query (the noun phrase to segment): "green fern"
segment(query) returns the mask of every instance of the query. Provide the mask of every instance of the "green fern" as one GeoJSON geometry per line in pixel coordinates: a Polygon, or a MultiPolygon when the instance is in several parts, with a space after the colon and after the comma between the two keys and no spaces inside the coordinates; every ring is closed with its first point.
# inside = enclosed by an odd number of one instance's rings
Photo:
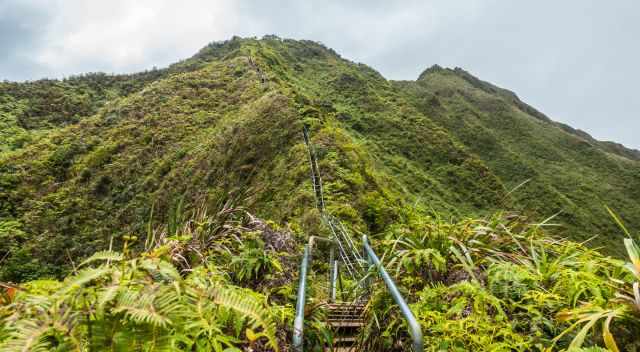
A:
{"type": "Polygon", "coordinates": [[[108,250],[106,251],[100,251],[95,253],[91,256],[79,264],[79,267],[85,266],[85,265],[99,261],[107,261],[107,264],[114,262],[119,262],[124,259],[124,255],[121,253],[108,250]]]}
{"type": "Polygon", "coordinates": [[[264,336],[268,341],[268,345],[276,351],[279,351],[276,336],[276,327],[270,315],[270,312],[255,298],[248,294],[246,290],[242,291],[220,287],[212,287],[207,290],[206,295],[212,302],[225,308],[231,309],[248,318],[252,322],[251,326],[253,329],[262,328],[262,332],[258,334],[258,337],[264,336]]]}

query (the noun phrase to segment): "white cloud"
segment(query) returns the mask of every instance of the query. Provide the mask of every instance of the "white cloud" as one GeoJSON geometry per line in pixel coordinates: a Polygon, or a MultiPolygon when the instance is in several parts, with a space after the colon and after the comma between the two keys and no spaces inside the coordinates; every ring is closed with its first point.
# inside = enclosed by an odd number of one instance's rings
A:
{"type": "Polygon", "coordinates": [[[183,2],[184,6],[177,6],[175,1],[142,0],[138,1],[114,0],[108,2],[75,0],[60,0],[51,5],[51,21],[48,25],[46,39],[42,47],[34,53],[35,61],[40,64],[49,66],[55,73],[70,74],[87,70],[128,71],[145,69],[153,65],[166,65],[180,58],[188,57],[207,43],[215,39],[233,36],[238,21],[235,10],[231,1],[210,1],[202,0],[183,2]]]}

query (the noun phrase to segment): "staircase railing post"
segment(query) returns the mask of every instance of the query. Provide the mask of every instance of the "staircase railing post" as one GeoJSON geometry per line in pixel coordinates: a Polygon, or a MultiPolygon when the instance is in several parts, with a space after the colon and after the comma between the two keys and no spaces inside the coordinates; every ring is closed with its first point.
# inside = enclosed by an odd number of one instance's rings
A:
{"type": "Polygon", "coordinates": [[[306,296],[306,280],[309,256],[309,245],[305,245],[300,271],[297,302],[296,307],[296,315],[294,320],[293,339],[293,347],[295,352],[303,352],[303,340],[304,318],[304,312],[306,296]]]}
{"type": "Polygon", "coordinates": [[[332,274],[332,285],[331,298],[331,302],[335,302],[336,300],[337,294],[337,290],[338,270],[338,261],[334,259],[334,262],[332,274]]]}
{"type": "Polygon", "coordinates": [[[401,313],[407,321],[409,328],[409,332],[412,338],[413,343],[412,344],[414,352],[423,352],[423,337],[421,327],[391,277],[386,271],[375,253],[368,242],[368,238],[365,234],[363,237],[363,245],[368,257],[376,266],[380,275],[385,283],[392,297],[400,309],[401,313]]]}
{"type": "Polygon", "coordinates": [[[330,268],[329,279],[330,283],[329,288],[329,292],[330,302],[334,302],[335,301],[336,291],[336,282],[337,276],[335,256],[335,246],[331,244],[330,250],[330,254],[329,258],[330,264],[330,268]]]}

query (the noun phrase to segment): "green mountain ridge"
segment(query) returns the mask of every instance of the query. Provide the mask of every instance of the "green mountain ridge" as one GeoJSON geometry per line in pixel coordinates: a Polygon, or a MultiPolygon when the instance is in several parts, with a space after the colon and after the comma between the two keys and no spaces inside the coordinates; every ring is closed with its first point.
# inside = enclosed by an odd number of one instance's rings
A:
{"type": "Polygon", "coordinates": [[[523,112],[541,120],[556,126],[571,134],[580,137],[590,143],[599,147],[605,151],[625,157],[634,160],[640,160],[640,151],[632,148],[628,148],[621,144],[611,141],[599,141],[583,130],[576,129],[566,124],[555,121],[533,107],[524,102],[513,92],[496,86],[488,82],[479,79],[463,69],[458,67],[451,69],[442,68],[438,65],[434,65],[421,73],[418,80],[426,79],[427,74],[440,73],[448,71],[456,74],[473,86],[490,94],[495,94],[501,96],[515,105],[523,112]]]}
{"type": "Polygon", "coordinates": [[[640,170],[637,151],[594,139],[551,120],[519,100],[513,93],[486,83],[459,69],[430,68],[415,81],[390,81],[366,65],[352,63],[319,43],[266,36],[262,39],[238,38],[210,44],[193,57],[164,69],[132,75],[89,74],[61,81],[51,80],[20,83],[0,82],[1,149],[0,168],[0,257],[5,258],[0,272],[0,279],[20,281],[43,276],[62,276],[70,267],[69,257],[85,257],[132,233],[144,233],[150,223],[167,221],[180,203],[193,204],[239,199],[255,215],[289,225],[294,231],[307,234],[323,233],[309,184],[308,163],[301,130],[307,124],[317,149],[329,209],[356,231],[374,234],[383,232],[411,209],[423,214],[438,213],[448,217],[482,216],[503,209],[523,212],[535,223],[559,213],[553,221],[563,224],[557,233],[581,241],[598,235],[591,243],[613,253],[622,253],[617,227],[609,218],[603,205],[612,206],[633,230],[640,226],[639,206],[635,201],[640,192],[640,170]]]}

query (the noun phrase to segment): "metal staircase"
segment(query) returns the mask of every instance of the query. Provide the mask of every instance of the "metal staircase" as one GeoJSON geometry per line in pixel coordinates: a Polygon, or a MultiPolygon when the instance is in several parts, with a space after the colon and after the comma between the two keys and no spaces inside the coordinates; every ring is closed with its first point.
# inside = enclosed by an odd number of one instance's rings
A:
{"type": "Polygon", "coordinates": [[[304,140],[307,147],[309,158],[312,182],[316,201],[316,205],[321,214],[322,221],[329,229],[333,240],[338,248],[341,261],[347,272],[352,279],[358,279],[363,276],[365,268],[362,257],[358,251],[351,237],[342,223],[332,215],[326,212],[321,178],[315,151],[310,141],[308,130],[307,126],[303,126],[303,132],[304,140]]]}
{"type": "Polygon", "coordinates": [[[335,217],[326,211],[321,178],[315,151],[310,140],[308,128],[304,125],[303,130],[304,140],[308,151],[312,182],[316,201],[316,206],[320,213],[323,222],[329,230],[331,237],[327,238],[312,236],[304,249],[299,278],[298,297],[296,307],[296,316],[294,321],[293,342],[294,351],[300,352],[304,351],[304,314],[306,299],[307,284],[306,279],[316,241],[329,244],[329,275],[328,298],[326,303],[327,311],[327,324],[333,331],[333,345],[324,347],[326,351],[357,351],[359,333],[361,328],[365,325],[364,311],[365,305],[369,298],[369,286],[367,280],[368,267],[374,265],[408,323],[413,341],[413,348],[415,352],[422,351],[422,333],[419,325],[400,293],[395,284],[382,265],[370,245],[366,235],[362,239],[362,252],[358,251],[358,246],[343,224],[335,217]],[[355,299],[348,301],[341,283],[341,272],[356,283],[355,299]],[[336,301],[338,286],[340,286],[342,301],[336,301]]]}
{"type": "Polygon", "coordinates": [[[319,210],[324,214],[324,200],[323,196],[322,183],[320,178],[320,174],[315,151],[310,141],[308,130],[306,124],[303,128],[303,135],[305,143],[307,147],[309,157],[312,183],[314,191],[316,201],[316,205],[319,210]]]}

